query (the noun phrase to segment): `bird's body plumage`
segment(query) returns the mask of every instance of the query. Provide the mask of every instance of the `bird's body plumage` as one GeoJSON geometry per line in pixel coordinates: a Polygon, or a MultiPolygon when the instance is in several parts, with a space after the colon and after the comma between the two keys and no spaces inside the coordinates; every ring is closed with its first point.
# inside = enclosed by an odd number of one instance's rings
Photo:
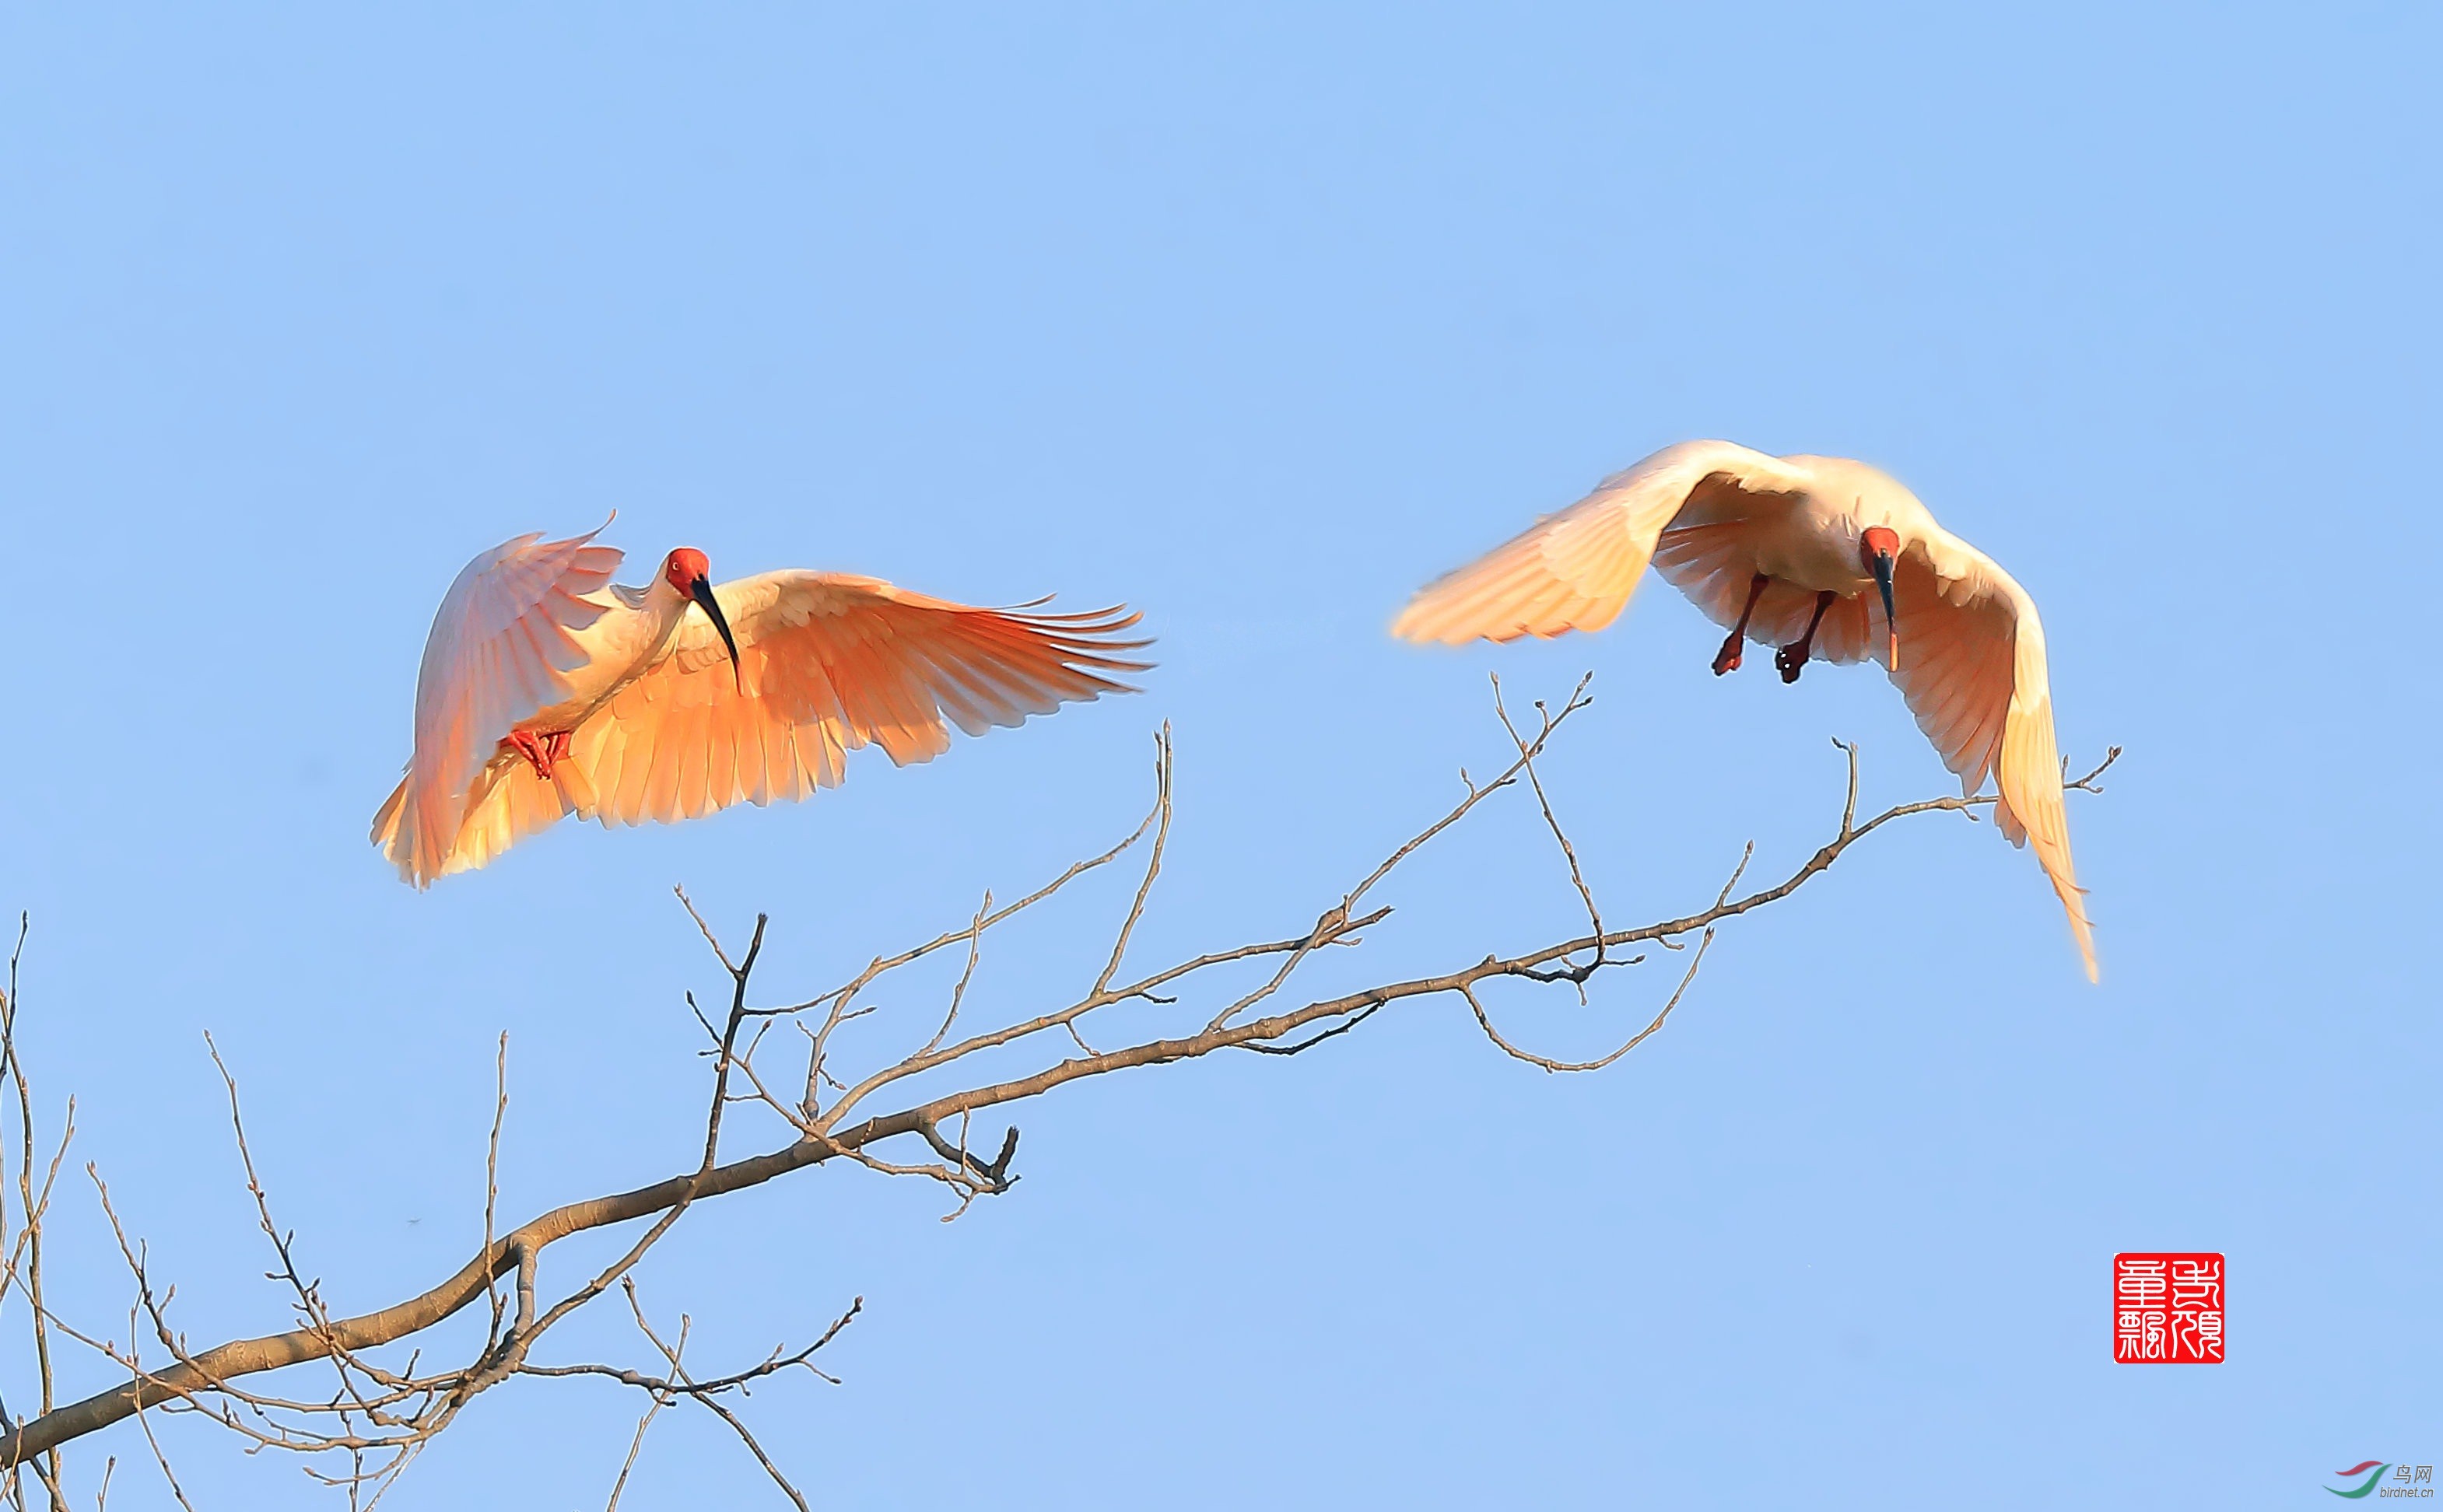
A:
{"type": "Polygon", "coordinates": [[[1940,527],[1915,495],[1889,475],[1857,460],[1804,455],[1774,457],[1726,442],[1699,440],[1668,447],[1605,480],[1589,496],[1423,590],[1393,625],[1395,635],[1423,642],[1504,641],[1605,628],[1620,615],[1648,563],[1716,622],[1759,644],[1800,643],[1804,659],[1846,663],[1890,655],[1890,671],[1918,722],[1969,794],[1993,776],[1997,825],[2014,844],[2032,844],[2066,911],[2090,979],[2096,975],[2090,925],[2073,870],[2062,797],[2043,631],[2033,600],[1995,562],[1940,527]],[[1861,541],[1874,529],[1892,532],[1892,618],[1884,620],[1861,541]]]}
{"type": "Polygon", "coordinates": [[[667,571],[645,589],[609,584],[622,556],[588,536],[549,543],[528,535],[475,558],[458,576],[436,616],[419,674],[413,752],[405,776],[375,817],[372,839],[413,884],[483,865],[522,838],[570,814],[625,826],[698,817],[736,803],[799,799],[841,781],[847,752],[876,743],[899,765],[928,760],[948,747],[947,723],[973,734],[1125,687],[1111,676],[1144,669],[1123,655],[1146,643],[1118,638],[1137,618],[1117,610],[1058,615],[959,605],[850,574],[782,571],[734,581],[707,590],[737,649],[667,571]],[[558,736],[558,759],[539,764],[519,744],[558,736]]]}

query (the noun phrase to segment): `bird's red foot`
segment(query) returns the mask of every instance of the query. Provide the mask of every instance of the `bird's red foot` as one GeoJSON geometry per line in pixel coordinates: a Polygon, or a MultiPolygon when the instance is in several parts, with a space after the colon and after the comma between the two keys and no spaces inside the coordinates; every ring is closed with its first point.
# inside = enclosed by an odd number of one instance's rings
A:
{"type": "Polygon", "coordinates": [[[526,759],[540,780],[551,780],[556,764],[567,756],[572,734],[566,730],[546,732],[539,735],[534,731],[520,729],[513,731],[504,743],[526,759]]]}
{"type": "Polygon", "coordinates": [[[1838,595],[1830,592],[1820,592],[1812,614],[1802,638],[1778,648],[1774,660],[1784,684],[1795,683],[1809,658],[1812,642],[1828,610],[1838,595]]]}
{"type": "Polygon", "coordinates": [[[1742,642],[1758,601],[1771,581],[1767,574],[1757,574],[1752,577],[1743,607],[1734,627],[1711,664],[1713,672],[1718,677],[1738,668],[1742,664],[1742,642]]]}

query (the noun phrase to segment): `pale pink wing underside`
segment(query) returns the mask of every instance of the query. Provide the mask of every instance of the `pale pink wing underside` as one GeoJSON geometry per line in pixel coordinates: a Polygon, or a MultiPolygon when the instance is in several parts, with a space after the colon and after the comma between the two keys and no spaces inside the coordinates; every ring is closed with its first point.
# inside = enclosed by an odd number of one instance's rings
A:
{"type": "Polygon", "coordinates": [[[1625,610],[1662,534],[1685,511],[1703,519],[1762,506],[1797,483],[1790,469],[1772,457],[1724,441],[1697,441],[1670,446],[1607,479],[1585,498],[1421,591],[1393,623],[1392,634],[1410,641],[1459,644],[1480,638],[1500,642],[1604,628],[1625,610]]]}
{"type": "Polygon", "coordinates": [[[622,558],[618,550],[590,544],[597,532],[547,543],[537,533],[520,537],[474,558],[456,577],[435,616],[419,670],[413,752],[405,779],[375,821],[375,838],[407,879],[421,885],[469,862],[450,865],[479,778],[516,722],[561,700],[566,673],[584,661],[571,631],[589,626],[603,610],[583,598],[604,588],[622,558]]]}
{"type": "Polygon", "coordinates": [[[502,752],[486,764],[470,784],[454,844],[438,868],[439,876],[481,868],[519,841],[558,822],[569,813],[583,811],[590,802],[591,790],[574,765],[561,761],[549,781],[538,780],[525,757],[511,752],[502,752]]]}
{"type": "Polygon", "coordinates": [[[1993,811],[1997,825],[2013,845],[2031,845],[2064,907],[2091,982],[2098,975],[2091,927],[2072,863],[2051,705],[2044,634],[2033,602],[1997,565],[1955,537],[1945,536],[1931,543],[1911,543],[1895,572],[1895,605],[1901,630],[1900,666],[1891,673],[1920,728],[1971,794],[1992,774],[2001,796],[1993,811]]]}
{"type": "Polygon", "coordinates": [[[576,811],[609,824],[664,823],[701,816],[737,803],[799,799],[841,780],[847,752],[877,744],[899,765],[928,760],[947,748],[951,724],[974,735],[1127,687],[1114,678],[1146,669],[1126,655],[1148,643],[1122,636],[1138,619],[1119,610],[1066,614],[974,608],[909,592],[875,578],[784,571],[724,584],[715,591],[740,644],[739,674],[705,616],[691,612],[671,653],[574,732],[569,763],[589,791],[573,795],[576,811]]]}
{"type": "MultiPolygon", "coordinates": [[[[1736,626],[1756,570],[1758,533],[1773,526],[1770,515],[1668,528],[1660,537],[1652,558],[1654,569],[1725,630],[1736,626]]],[[[1884,643],[1880,631],[1881,609],[1866,595],[1848,595],[1833,602],[1818,627],[1810,649],[1810,660],[1845,664],[1879,658],[1884,643]]],[[[1782,646],[1798,640],[1814,613],[1815,593],[1776,579],[1762,592],[1748,622],[1747,640],[1759,645],[1782,646]]]]}

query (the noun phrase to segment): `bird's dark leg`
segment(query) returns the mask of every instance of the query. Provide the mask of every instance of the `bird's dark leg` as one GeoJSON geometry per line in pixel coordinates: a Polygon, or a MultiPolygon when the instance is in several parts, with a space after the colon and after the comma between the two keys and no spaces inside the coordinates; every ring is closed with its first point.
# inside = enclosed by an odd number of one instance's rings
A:
{"type": "Polygon", "coordinates": [[[1742,644],[1749,622],[1763,592],[1771,581],[1767,575],[1759,574],[1753,576],[1745,603],[1737,622],[1711,664],[1714,674],[1719,676],[1738,668],[1742,664],[1742,644]]]}
{"type": "Polygon", "coordinates": [[[1838,596],[1834,592],[1825,591],[1818,593],[1815,609],[1806,630],[1799,640],[1782,647],[1775,653],[1775,664],[1785,683],[1795,683],[1809,659],[1812,641],[1824,617],[1838,596]]]}

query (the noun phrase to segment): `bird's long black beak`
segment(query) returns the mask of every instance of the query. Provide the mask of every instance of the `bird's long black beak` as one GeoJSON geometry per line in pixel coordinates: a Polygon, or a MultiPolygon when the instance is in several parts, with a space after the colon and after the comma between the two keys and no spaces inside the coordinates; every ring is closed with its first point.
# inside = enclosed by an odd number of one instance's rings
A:
{"type": "Polygon", "coordinates": [[[1870,554],[1870,566],[1877,582],[1886,617],[1887,634],[1887,668],[1896,671],[1898,667],[1898,646],[1897,624],[1894,609],[1893,583],[1895,561],[1892,554],[1881,551],[1870,554]]]}
{"type": "MultiPolygon", "coordinates": [[[[705,611],[716,628],[728,651],[733,666],[733,676],[739,691],[743,693],[743,670],[740,665],[737,646],[732,632],[720,607],[708,577],[700,575],[695,577],[689,588],[690,596],[705,611]]],[[[1888,587],[1885,599],[1888,606],[1888,587]]]]}

